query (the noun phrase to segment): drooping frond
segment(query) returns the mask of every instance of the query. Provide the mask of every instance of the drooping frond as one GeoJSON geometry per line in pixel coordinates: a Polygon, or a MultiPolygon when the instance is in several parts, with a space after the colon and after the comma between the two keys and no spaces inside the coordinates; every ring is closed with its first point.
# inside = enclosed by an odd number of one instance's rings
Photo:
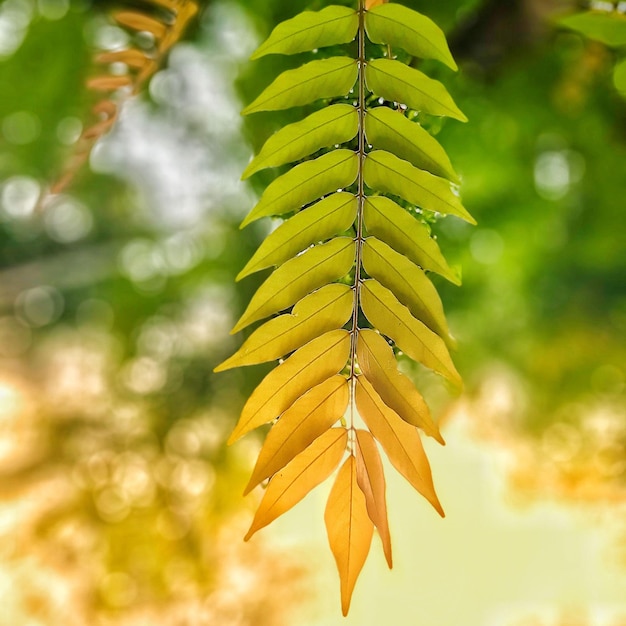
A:
{"type": "Polygon", "coordinates": [[[269,184],[241,226],[271,215],[287,219],[267,237],[237,278],[271,267],[275,269],[258,289],[232,332],[278,314],[258,327],[236,353],[218,367],[217,371],[281,359],[247,400],[229,443],[259,426],[273,423],[245,492],[270,479],[246,539],[278,517],[339,468],[324,515],[330,544],[340,574],[342,611],[347,614],[354,585],[367,556],[374,528],[378,531],[389,567],[392,557],[380,445],[394,466],[443,516],[421,440],[421,432],[444,444],[439,428],[415,383],[397,367],[397,350],[459,387],[463,384],[448,351],[453,344],[438,293],[428,276],[432,271],[459,285],[458,275],[449,267],[429,229],[436,217],[450,215],[474,224],[456,192],[457,176],[442,146],[414,119],[432,115],[467,120],[443,85],[386,53],[400,48],[410,56],[434,59],[456,70],[443,33],[430,19],[403,6],[374,0],[360,0],[357,9],[331,5],[317,12],[305,12],[277,26],[253,56],[300,53],[357,41],[356,55],[342,54],[314,60],[280,74],[243,112],[247,114],[318,104],[306,118],[286,126],[271,136],[244,172],[244,179],[265,168],[296,164],[269,184]]]}
{"type": "Polygon", "coordinates": [[[50,187],[50,194],[60,193],[71,183],[77,173],[87,160],[95,143],[111,129],[115,123],[123,100],[140,92],[148,81],[161,65],[172,47],[182,36],[190,21],[198,11],[198,0],[145,0],[143,9],[121,10],[112,13],[111,18],[122,28],[134,35],[141,33],[153,41],[149,47],[134,45],[128,48],[97,53],[94,60],[100,69],[98,74],[87,81],[87,87],[103,96],[92,108],[92,114],[95,121],[85,128],[78,140],[73,153],[65,165],[64,172],[50,187]]]}

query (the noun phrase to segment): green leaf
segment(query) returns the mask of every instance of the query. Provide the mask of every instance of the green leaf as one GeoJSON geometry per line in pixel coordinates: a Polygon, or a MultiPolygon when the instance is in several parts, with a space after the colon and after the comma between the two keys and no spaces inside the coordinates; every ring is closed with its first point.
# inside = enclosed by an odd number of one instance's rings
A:
{"type": "Polygon", "coordinates": [[[355,181],[358,170],[358,157],[355,152],[345,149],[332,151],[317,158],[300,164],[273,181],[266,189],[258,203],[242,222],[241,228],[260,218],[273,215],[279,215],[296,210],[320,197],[338,189],[350,186],[355,181]]]}
{"type": "Polygon", "coordinates": [[[376,150],[367,155],[363,169],[364,180],[369,187],[375,190],[399,196],[421,208],[446,215],[454,215],[472,224],[477,223],[462,205],[460,199],[454,192],[448,181],[416,168],[408,162],[401,159],[388,152],[376,150]]]}
{"type": "Polygon", "coordinates": [[[336,374],[305,393],[288,409],[284,412],[268,433],[245,491],[244,496],[262,481],[279,471],[293,458],[343,417],[350,398],[350,387],[345,377],[336,374]]]}
{"type": "Polygon", "coordinates": [[[367,63],[365,72],[366,82],[369,90],[389,101],[402,103],[415,110],[437,116],[447,116],[463,122],[467,121],[466,116],[458,108],[441,82],[431,79],[421,72],[398,61],[386,59],[375,59],[367,63]]]}
{"type": "Polygon", "coordinates": [[[615,87],[622,96],[626,98],[626,60],[623,60],[615,66],[613,78],[615,87]]]}
{"type": "Polygon", "coordinates": [[[289,125],[278,131],[267,140],[260,152],[251,162],[242,175],[243,180],[264,168],[275,167],[299,160],[325,147],[346,142],[354,138],[358,130],[358,112],[354,106],[347,104],[338,104],[322,109],[310,115],[303,120],[289,125]]]}
{"type": "Polygon", "coordinates": [[[369,237],[364,242],[362,254],[362,262],[367,274],[381,283],[387,288],[392,291],[401,303],[408,307],[411,314],[444,339],[450,339],[448,326],[445,317],[442,303],[436,289],[423,271],[403,255],[395,251],[385,243],[373,237],[369,237]]]}
{"type": "Polygon", "coordinates": [[[367,231],[379,239],[384,241],[397,251],[424,269],[438,273],[455,284],[460,285],[460,280],[456,273],[449,267],[436,242],[430,235],[428,227],[392,200],[383,196],[374,196],[366,199],[364,206],[364,218],[367,231]]]}
{"type": "Polygon", "coordinates": [[[229,445],[248,432],[275,419],[291,406],[301,396],[308,390],[340,372],[344,367],[350,354],[350,333],[344,330],[333,330],[311,341],[297,351],[268,374],[256,388],[244,406],[239,420],[228,441],[229,445]]]}
{"type": "Polygon", "coordinates": [[[605,11],[589,11],[576,14],[560,19],[558,23],[563,26],[577,31],[588,37],[599,41],[611,47],[617,47],[626,45],[626,16],[615,13],[608,13],[605,11]]]}
{"type": "Polygon", "coordinates": [[[340,192],[328,196],[317,203],[303,210],[282,224],[265,239],[250,260],[239,274],[236,280],[240,280],[247,275],[272,266],[276,266],[291,258],[312,244],[322,241],[347,230],[355,221],[357,209],[357,200],[355,196],[346,192],[340,192]]]}
{"type": "Polygon", "coordinates": [[[439,143],[418,123],[410,121],[401,112],[385,107],[378,107],[368,112],[365,119],[365,130],[368,142],[378,148],[388,151],[422,169],[458,183],[458,177],[453,168],[446,153],[439,143]]]}
{"type": "Polygon", "coordinates": [[[393,293],[374,280],[365,280],[361,288],[361,307],[365,315],[372,325],[394,341],[398,348],[404,352],[411,358],[445,377],[458,388],[462,388],[462,381],[451,359],[443,340],[418,320],[412,316],[409,310],[399,302],[393,293]]]}
{"type": "Polygon", "coordinates": [[[282,54],[289,55],[307,51],[322,47],[347,43],[353,40],[357,34],[359,20],[356,11],[347,7],[331,5],[317,12],[306,11],[277,25],[268,38],[251,56],[252,61],[268,54],[282,54]]]}
{"type": "Polygon", "coordinates": [[[413,56],[438,60],[454,70],[458,69],[449,49],[444,33],[434,22],[424,15],[398,4],[391,3],[380,5],[366,12],[365,17],[365,24],[368,37],[373,43],[388,44],[394,47],[400,47],[413,56]]]}
{"type": "Polygon", "coordinates": [[[286,71],[281,74],[249,105],[241,113],[245,115],[253,112],[280,110],[311,103],[322,98],[331,98],[347,95],[353,87],[357,79],[358,69],[356,60],[346,57],[334,57],[326,59],[312,61],[298,68],[286,71]]]}
{"type": "Polygon", "coordinates": [[[359,366],[364,376],[380,396],[384,403],[394,411],[406,422],[420,428],[428,435],[434,438],[441,444],[445,444],[437,426],[433,421],[429,409],[421,395],[407,376],[398,371],[397,364],[392,349],[383,337],[375,331],[368,329],[359,330],[357,342],[357,357],[359,366]]]}
{"type": "Polygon", "coordinates": [[[254,294],[246,310],[231,332],[236,333],[250,324],[272,314],[287,308],[314,290],[346,275],[353,266],[355,257],[355,243],[351,238],[341,237],[324,244],[315,246],[295,258],[288,261],[272,273],[254,294]]]}
{"type": "Polygon", "coordinates": [[[254,331],[234,355],[215,368],[215,373],[236,367],[261,363],[280,358],[320,335],[331,330],[340,328],[351,318],[353,303],[353,293],[351,287],[341,284],[329,284],[312,293],[296,303],[291,313],[279,316],[267,322],[254,331]]]}

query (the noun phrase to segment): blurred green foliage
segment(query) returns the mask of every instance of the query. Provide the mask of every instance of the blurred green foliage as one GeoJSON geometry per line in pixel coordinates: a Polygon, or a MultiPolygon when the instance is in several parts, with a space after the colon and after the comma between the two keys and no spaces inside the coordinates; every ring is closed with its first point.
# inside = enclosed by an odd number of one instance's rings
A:
{"type": "MultiPolygon", "coordinates": [[[[65,11],[46,14],[47,2],[4,0],[0,16],[24,36],[20,46],[0,41],[0,415],[2,501],[16,503],[44,490],[52,497],[28,518],[24,540],[3,553],[3,562],[22,562],[25,552],[55,570],[88,576],[76,590],[84,608],[76,623],[134,624],[143,607],[166,606],[172,624],[185,606],[203,605],[209,623],[280,624],[286,615],[268,605],[262,591],[293,574],[289,563],[273,577],[255,579],[259,596],[247,614],[228,617],[205,598],[216,597],[228,566],[252,568],[257,552],[246,558],[226,554],[219,539],[240,512],[243,475],[250,460],[244,445],[227,451],[223,443],[243,400],[263,373],[263,368],[213,375],[210,370],[236,347],[227,332],[261,278],[233,281],[263,236],[261,223],[240,232],[237,224],[253,203],[251,191],[237,180],[249,154],[280,126],[302,117],[301,112],[262,113],[240,122],[233,81],[242,104],[251,101],[279,71],[300,64],[301,58],[270,57],[248,64],[244,55],[278,22],[302,10],[325,7],[324,0],[205,2],[200,16],[140,104],[133,102],[109,145],[93,157],[99,173],[83,169],[69,192],[41,211],[36,200],[71,153],[72,140],[96,97],[84,88],[95,44],[123,37],[105,17],[113,2],[71,2],[65,11]]],[[[455,358],[471,395],[480,394],[489,378],[504,372],[510,388],[502,409],[513,428],[535,437],[561,421],[580,426],[601,407],[622,415],[626,382],[626,210],[626,107],[610,80],[616,53],[547,21],[549,3],[407,0],[406,5],[428,14],[446,29],[461,70],[458,76],[434,65],[428,71],[444,79],[470,123],[424,119],[445,147],[462,179],[464,203],[480,224],[475,229],[451,217],[433,228],[446,255],[464,269],[461,289],[437,281],[459,349],[455,358]]],[[[55,608],[34,604],[42,623],[55,624],[55,608]]],[[[253,176],[251,188],[258,190],[274,176],[266,172],[253,176]]],[[[431,376],[415,371],[427,386],[431,376]]],[[[610,477],[623,482],[624,471],[610,477]]]]}

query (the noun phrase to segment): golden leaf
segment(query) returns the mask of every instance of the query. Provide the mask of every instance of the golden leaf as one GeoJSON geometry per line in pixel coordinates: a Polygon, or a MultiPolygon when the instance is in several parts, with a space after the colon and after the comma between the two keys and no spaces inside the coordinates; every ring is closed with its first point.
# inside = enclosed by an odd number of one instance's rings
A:
{"type": "Polygon", "coordinates": [[[376,440],[380,443],[392,464],[407,480],[414,488],[428,500],[443,518],[445,515],[435,491],[430,466],[424,450],[418,430],[404,421],[391,409],[385,404],[367,379],[363,376],[358,376],[356,384],[356,391],[355,395],[358,412],[376,440]]]}
{"type": "Polygon", "coordinates": [[[367,511],[371,520],[379,532],[381,539],[386,560],[390,569],[392,568],[392,554],[391,541],[388,524],[386,500],[386,484],[382,462],[374,439],[368,431],[357,429],[356,434],[356,460],[357,482],[365,497],[367,511]]]}
{"type": "Polygon", "coordinates": [[[93,78],[87,81],[88,88],[100,91],[113,91],[132,84],[132,79],[127,75],[123,75],[119,76],[101,76],[93,78]]]}
{"type": "Polygon", "coordinates": [[[303,393],[342,370],[348,360],[350,348],[350,334],[344,330],[334,330],[314,339],[298,350],[265,377],[254,391],[244,406],[238,423],[228,441],[229,445],[251,430],[271,421],[288,409],[303,393]]]}
{"type": "Polygon", "coordinates": [[[113,18],[122,26],[141,32],[148,32],[154,36],[156,40],[160,40],[166,32],[167,27],[161,22],[144,14],[134,11],[120,11],[113,14],[113,18]]]}
{"type": "Polygon", "coordinates": [[[332,428],[315,440],[308,448],[298,455],[282,470],[272,478],[266,491],[244,540],[249,540],[254,533],[268,524],[298,503],[303,498],[315,487],[326,479],[335,469],[339,463],[346,449],[348,435],[345,428],[332,428]]]}
{"type": "Polygon", "coordinates": [[[284,412],[268,434],[261,450],[249,482],[244,492],[244,496],[263,480],[280,470],[293,458],[301,452],[342,417],[348,404],[350,393],[347,380],[342,376],[336,375],[313,388],[302,396],[288,409],[284,412]]]}
{"type": "Polygon", "coordinates": [[[109,64],[116,63],[123,63],[130,67],[140,69],[153,62],[153,60],[144,52],[135,48],[130,48],[128,49],[123,49],[110,52],[104,52],[99,54],[94,58],[97,63],[109,64]]]}
{"type": "Polygon", "coordinates": [[[365,497],[357,483],[356,459],[351,454],[341,468],[329,496],[325,512],[325,521],[330,547],[335,558],[340,577],[342,612],[345,617],[348,612],[354,586],[369,552],[374,526],[367,513],[365,497]]]}
{"type": "Polygon", "coordinates": [[[365,9],[368,10],[380,5],[385,4],[389,1],[387,0],[366,0],[365,3],[365,9]]]}
{"type": "Polygon", "coordinates": [[[365,329],[360,331],[357,343],[357,355],[359,366],[366,377],[379,394],[385,403],[407,422],[422,429],[428,435],[433,437],[441,443],[445,443],[436,425],[433,421],[428,406],[409,378],[398,371],[396,361],[392,349],[382,336],[373,330],[365,329]]]}

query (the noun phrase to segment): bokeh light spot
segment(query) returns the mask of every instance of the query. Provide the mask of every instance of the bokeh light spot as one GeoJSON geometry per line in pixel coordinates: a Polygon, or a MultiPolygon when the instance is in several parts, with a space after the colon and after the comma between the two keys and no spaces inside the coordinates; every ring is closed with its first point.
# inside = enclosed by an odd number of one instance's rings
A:
{"type": "Polygon", "coordinates": [[[131,605],[137,596],[137,583],[127,573],[121,572],[112,572],[104,577],[100,586],[102,596],[104,601],[109,605],[116,608],[121,608],[131,605]]]}
{"type": "Polygon", "coordinates": [[[17,298],[15,304],[18,318],[33,327],[42,327],[50,324],[58,320],[62,313],[64,308],[64,302],[63,297],[57,289],[49,286],[39,286],[22,292],[17,298]]]}
{"type": "Polygon", "coordinates": [[[505,244],[499,233],[493,230],[487,229],[480,229],[471,237],[470,244],[470,250],[473,258],[478,262],[485,265],[491,265],[496,263],[500,260],[503,253],[505,244]]]}
{"type": "Polygon", "coordinates": [[[10,178],[2,185],[0,199],[3,212],[13,218],[27,218],[32,215],[40,196],[40,185],[35,179],[25,176],[15,176],[10,178]]]}
{"type": "Polygon", "coordinates": [[[2,123],[2,131],[5,138],[8,142],[17,145],[25,145],[33,142],[40,135],[41,125],[39,118],[31,112],[25,111],[19,111],[5,117],[2,123]]]}
{"type": "Polygon", "coordinates": [[[57,137],[61,143],[68,146],[74,144],[79,138],[83,128],[83,124],[79,118],[70,116],[62,119],[58,124],[56,130],[57,137]]]}
{"type": "Polygon", "coordinates": [[[69,0],[38,0],[37,3],[39,14],[43,17],[49,20],[58,20],[63,18],[67,14],[70,5],[69,0]]]}
{"type": "Polygon", "coordinates": [[[88,209],[82,204],[72,199],[65,198],[58,202],[55,202],[48,207],[44,215],[44,223],[47,234],[54,240],[60,243],[72,243],[85,237],[91,231],[93,224],[93,219],[88,209]]]}

